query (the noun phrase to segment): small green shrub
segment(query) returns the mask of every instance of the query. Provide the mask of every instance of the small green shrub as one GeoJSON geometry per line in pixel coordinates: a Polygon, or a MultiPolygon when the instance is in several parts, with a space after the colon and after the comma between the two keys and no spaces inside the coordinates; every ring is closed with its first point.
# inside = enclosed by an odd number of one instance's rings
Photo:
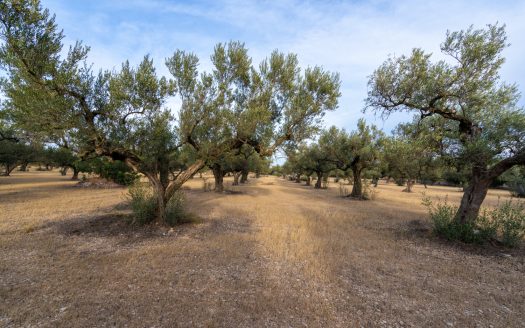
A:
{"type": "Polygon", "coordinates": [[[435,204],[426,195],[423,199],[423,204],[428,208],[433,227],[434,233],[449,240],[457,240],[469,243],[474,243],[481,244],[490,240],[499,240],[504,246],[511,247],[515,247],[522,241],[525,234],[525,208],[523,204],[510,201],[504,203],[491,210],[485,208],[475,221],[464,223],[457,222],[454,218],[459,207],[448,204],[446,199],[435,204]]]}
{"type": "Polygon", "coordinates": [[[134,172],[124,163],[120,161],[108,161],[103,163],[98,169],[97,173],[102,177],[110,180],[121,185],[125,185],[126,186],[131,185],[139,178],[138,174],[134,172]]]}
{"type": "Polygon", "coordinates": [[[369,181],[368,179],[364,179],[363,181],[362,190],[362,199],[365,200],[375,200],[377,196],[378,191],[374,188],[371,186],[373,186],[369,181]]]}
{"type": "MultiPolygon", "coordinates": [[[[148,184],[137,182],[129,187],[128,196],[134,217],[133,222],[141,225],[149,223],[155,220],[157,213],[157,201],[156,196],[152,188],[148,184]]],[[[166,217],[166,223],[173,226],[184,221],[186,217],[186,214],[184,209],[185,199],[182,191],[177,191],[170,199],[166,205],[165,211],[166,217]]]]}
{"type": "Polygon", "coordinates": [[[102,158],[89,159],[91,160],[81,161],[77,162],[76,165],[77,169],[81,172],[89,173],[93,173],[98,175],[102,178],[107,179],[121,185],[130,186],[138,180],[139,176],[136,172],[132,171],[124,162],[116,160],[112,161],[102,158]]]}
{"type": "Polygon", "coordinates": [[[464,223],[457,222],[454,218],[457,211],[458,207],[448,203],[446,199],[435,204],[431,201],[429,197],[423,197],[423,203],[428,209],[433,226],[433,230],[435,234],[443,237],[449,240],[458,240],[467,243],[474,243],[481,244],[491,238],[493,233],[493,228],[486,224],[486,216],[480,215],[477,221],[464,223]]]}
{"type": "Polygon", "coordinates": [[[509,200],[505,202],[492,211],[491,215],[492,219],[496,224],[501,235],[501,241],[505,246],[514,247],[520,243],[525,235],[525,207],[523,203],[513,202],[509,200]]]}
{"type": "Polygon", "coordinates": [[[151,222],[155,219],[156,215],[157,202],[152,188],[146,184],[141,182],[137,182],[130,186],[128,190],[128,199],[129,199],[134,217],[133,222],[139,224],[143,225],[151,222]]]}
{"type": "Polygon", "coordinates": [[[174,195],[171,197],[166,206],[166,220],[168,224],[172,226],[184,222],[187,218],[187,214],[185,210],[185,199],[184,195],[182,191],[176,191],[174,195]]]}
{"type": "Polygon", "coordinates": [[[477,238],[476,242],[481,243],[498,238],[497,237],[498,231],[498,223],[493,217],[493,211],[487,209],[483,209],[476,219],[474,229],[476,229],[476,225],[480,229],[474,231],[477,238]]]}

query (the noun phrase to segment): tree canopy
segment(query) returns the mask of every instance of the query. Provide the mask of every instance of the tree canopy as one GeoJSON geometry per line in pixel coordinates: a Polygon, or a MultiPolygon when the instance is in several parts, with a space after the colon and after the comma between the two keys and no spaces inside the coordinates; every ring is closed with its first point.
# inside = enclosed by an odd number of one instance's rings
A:
{"type": "Polygon", "coordinates": [[[380,112],[385,115],[395,111],[406,111],[419,113],[420,120],[438,116],[445,120],[444,139],[446,147],[442,150],[457,159],[462,159],[470,168],[469,183],[455,218],[462,223],[477,218],[481,204],[492,181],[515,165],[525,165],[525,111],[518,106],[519,94],[516,85],[500,82],[499,70],[504,62],[502,52],[508,44],[504,26],[488,25],[486,29],[475,30],[471,27],[467,31],[448,32],[440,50],[450,59],[431,62],[431,55],[426,53],[421,49],[414,49],[410,55],[387,59],[370,77],[368,96],[366,100],[367,107],[380,112]]]}
{"type": "Polygon", "coordinates": [[[81,154],[92,154],[122,161],[135,170],[147,176],[154,187],[158,198],[158,221],[164,221],[164,209],[167,202],[177,189],[196,172],[225,153],[250,145],[260,154],[270,155],[283,144],[299,142],[317,130],[325,111],[335,109],[339,100],[339,76],[317,67],[300,70],[296,55],[275,51],[257,67],[253,65],[244,44],[237,42],[217,45],[211,57],[213,68],[212,72],[199,72],[199,59],[194,54],[178,50],[165,61],[172,77],[159,77],[152,60],[147,55],[136,68],[126,60],[118,71],[94,71],[88,61],[89,48],[79,41],[70,47],[65,56],[61,56],[64,36],[47,9],[42,9],[38,0],[4,1],[0,5],[0,62],[8,77],[2,81],[2,88],[7,98],[4,105],[19,126],[25,130],[61,138],[66,137],[74,140],[81,154]],[[177,112],[167,107],[167,98],[178,96],[182,104],[177,112]],[[186,164],[179,160],[183,153],[186,164]]]}

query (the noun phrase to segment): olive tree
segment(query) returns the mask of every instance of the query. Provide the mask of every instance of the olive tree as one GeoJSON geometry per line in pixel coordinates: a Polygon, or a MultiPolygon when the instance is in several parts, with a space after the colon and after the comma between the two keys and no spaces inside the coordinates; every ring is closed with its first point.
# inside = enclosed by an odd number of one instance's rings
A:
{"type": "Polygon", "coordinates": [[[504,61],[502,52],[508,44],[504,26],[490,25],[485,29],[476,30],[471,27],[467,31],[448,32],[445,40],[441,45],[441,50],[448,59],[432,62],[431,56],[420,49],[414,49],[410,55],[387,59],[370,77],[368,96],[366,100],[367,107],[379,111],[385,115],[397,111],[406,111],[419,113],[421,121],[439,115],[448,122],[449,133],[448,152],[463,159],[470,167],[469,182],[465,191],[455,218],[457,222],[464,223],[477,218],[482,203],[492,182],[514,165],[525,165],[525,111],[517,105],[519,97],[517,87],[500,81],[499,71],[504,61]]]}
{"type": "Polygon", "coordinates": [[[404,191],[410,192],[413,185],[416,179],[426,187],[428,182],[435,182],[440,178],[442,169],[445,164],[450,165],[454,164],[458,160],[445,151],[449,139],[448,135],[450,132],[447,126],[447,121],[441,117],[437,116],[419,122],[419,117],[415,117],[413,122],[399,124],[393,132],[393,138],[389,140],[388,146],[385,150],[386,154],[385,161],[387,172],[391,177],[395,177],[407,183],[407,187],[404,191]]]}
{"type": "Polygon", "coordinates": [[[37,150],[35,146],[28,141],[23,135],[12,126],[12,122],[7,118],[6,111],[2,108],[0,108],[0,166],[3,166],[3,173],[0,175],[9,176],[14,169],[19,166],[24,172],[29,162],[30,162],[36,159],[36,154],[37,150]]]}
{"type": "Polygon", "coordinates": [[[54,17],[35,0],[11,0],[0,3],[0,61],[7,77],[2,84],[8,110],[26,126],[35,131],[47,131],[51,128],[76,137],[81,156],[89,154],[122,161],[131,168],[147,177],[154,189],[157,200],[157,222],[164,224],[166,204],[183,183],[206,165],[225,153],[239,148],[246,143],[263,155],[270,155],[281,145],[308,137],[320,122],[325,111],[336,108],[339,95],[339,75],[326,72],[318,67],[308,68],[301,74],[296,56],[274,52],[255,69],[243,44],[233,42],[227,45],[218,44],[212,56],[213,69],[212,73],[198,72],[199,59],[193,54],[178,50],[165,61],[172,78],[159,77],[151,59],[147,55],[136,68],[126,62],[116,71],[93,71],[87,60],[89,48],[78,42],[71,46],[66,55],[62,57],[63,33],[57,27],[54,17]],[[167,98],[177,96],[182,100],[178,112],[166,107],[167,98]],[[189,147],[191,152],[182,166],[180,159],[189,147]]]}
{"type": "Polygon", "coordinates": [[[20,140],[14,140],[10,138],[5,139],[0,141],[0,164],[4,169],[2,175],[6,176],[10,176],[11,172],[18,166],[31,161],[34,157],[35,150],[30,144],[20,140]]]}
{"type": "Polygon", "coordinates": [[[319,145],[326,151],[326,156],[337,169],[344,171],[351,170],[353,175],[353,186],[350,197],[359,198],[363,198],[362,177],[363,173],[375,167],[379,164],[384,134],[373,125],[368,126],[364,119],[360,119],[357,126],[357,130],[348,134],[344,129],[340,130],[335,127],[332,127],[322,133],[319,140],[319,145]]]}
{"type": "Polygon", "coordinates": [[[411,192],[416,178],[420,175],[420,168],[419,161],[421,157],[420,149],[421,149],[419,142],[406,137],[397,135],[389,138],[385,140],[384,155],[384,159],[388,176],[394,178],[401,186],[406,182],[406,188],[402,191],[407,192],[411,192]]]}
{"type": "Polygon", "coordinates": [[[64,148],[49,147],[42,150],[42,154],[46,162],[51,163],[56,167],[60,167],[60,175],[65,176],[70,168],[74,170],[72,180],[78,179],[78,174],[79,172],[76,165],[80,160],[73,152],[68,149],[64,148]]]}
{"type": "Polygon", "coordinates": [[[333,163],[328,157],[326,151],[320,143],[313,143],[306,148],[303,155],[305,159],[303,165],[305,165],[306,169],[307,170],[315,173],[317,178],[314,188],[318,189],[322,188],[322,182],[323,178],[328,178],[329,172],[335,169],[335,165],[333,163]]]}
{"type": "Polygon", "coordinates": [[[295,145],[286,149],[285,152],[287,159],[283,166],[284,173],[290,175],[291,179],[295,180],[296,183],[300,183],[302,175],[306,175],[306,185],[309,186],[311,185],[311,176],[314,172],[312,168],[316,165],[313,160],[309,154],[309,146],[305,143],[300,143],[302,144],[295,145]]]}
{"type": "Polygon", "coordinates": [[[215,182],[215,191],[220,192],[224,191],[224,184],[223,179],[225,175],[231,173],[234,179],[233,185],[239,185],[239,183],[246,183],[248,179],[248,174],[250,171],[255,172],[258,174],[266,163],[259,153],[251,146],[245,143],[242,147],[224,153],[219,158],[215,158],[210,166],[211,167],[215,182]]]}

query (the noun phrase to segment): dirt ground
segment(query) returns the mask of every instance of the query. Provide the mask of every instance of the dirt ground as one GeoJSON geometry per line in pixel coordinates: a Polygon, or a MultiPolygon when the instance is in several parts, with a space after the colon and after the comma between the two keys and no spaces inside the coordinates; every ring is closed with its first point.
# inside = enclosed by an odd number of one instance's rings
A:
{"type": "MultiPolygon", "coordinates": [[[[401,192],[402,186],[380,184],[374,201],[358,201],[339,197],[339,184],[331,183],[329,190],[317,190],[275,177],[251,178],[246,186],[231,187],[223,194],[202,191],[202,179],[192,179],[185,187],[188,210],[200,218],[196,223],[177,226],[173,230],[130,226],[124,188],[102,189],[78,188],[75,183],[55,172],[16,172],[13,177],[0,177],[0,326],[11,327],[334,327],[525,327],[525,252],[523,248],[512,250],[492,246],[478,247],[442,241],[430,234],[428,216],[421,204],[423,186],[416,186],[411,194],[401,192]]],[[[457,202],[462,193],[455,187],[429,187],[425,192],[432,197],[448,197],[449,202],[457,202]]],[[[491,206],[509,195],[503,191],[490,191],[485,205],[491,206]]]]}

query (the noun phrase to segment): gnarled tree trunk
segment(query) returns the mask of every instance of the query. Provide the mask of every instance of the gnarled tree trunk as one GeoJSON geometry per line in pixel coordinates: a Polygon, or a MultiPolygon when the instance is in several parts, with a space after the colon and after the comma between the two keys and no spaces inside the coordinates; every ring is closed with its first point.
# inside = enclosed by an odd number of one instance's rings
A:
{"type": "Polygon", "coordinates": [[[363,197],[362,190],[362,185],[361,174],[362,170],[361,169],[357,167],[353,167],[352,169],[353,177],[353,186],[352,191],[350,195],[350,197],[358,198],[362,198],[363,197]]]}
{"type": "Polygon", "coordinates": [[[75,167],[73,167],[73,175],[71,179],[74,180],[78,180],[79,170],[75,167]]]}
{"type": "Polygon", "coordinates": [[[166,217],[166,209],[167,203],[169,200],[166,196],[166,190],[164,186],[160,183],[159,184],[155,186],[155,191],[157,202],[156,214],[156,218],[157,222],[161,224],[165,224],[167,222],[166,217]]]}
{"type": "Polygon", "coordinates": [[[322,181],[323,173],[321,172],[316,172],[317,178],[317,180],[314,187],[316,189],[320,189],[322,185],[322,181]]]}
{"type": "Polygon", "coordinates": [[[7,165],[5,166],[5,170],[3,175],[6,176],[10,176],[11,172],[16,168],[17,164],[13,164],[11,165],[7,165]]]}
{"type": "Polygon", "coordinates": [[[224,186],[223,182],[224,172],[220,164],[213,164],[212,168],[213,176],[214,174],[215,185],[215,189],[213,189],[217,192],[223,192],[224,190],[224,186]]]}
{"type": "Polygon", "coordinates": [[[248,179],[248,176],[249,172],[247,168],[243,168],[243,170],[241,172],[241,177],[240,182],[242,183],[246,183],[248,179]]]}
{"type": "Polygon", "coordinates": [[[142,171],[138,171],[138,165],[130,159],[126,159],[125,161],[127,165],[131,167],[138,172],[144,173],[153,187],[157,203],[156,214],[156,223],[163,225],[167,224],[166,217],[166,208],[167,204],[171,198],[180,187],[205,165],[204,160],[199,160],[192,164],[172,181],[168,181],[168,175],[165,167],[160,170],[161,171],[159,175],[155,173],[142,171]]]}
{"type": "Polygon", "coordinates": [[[60,173],[63,177],[64,176],[66,175],[69,168],[70,167],[65,166],[60,169],[60,173]]]}
{"type": "Polygon", "coordinates": [[[412,188],[414,184],[414,180],[410,178],[407,179],[406,188],[401,191],[406,192],[410,192],[408,193],[412,192],[412,188]]]}
{"type": "Polygon", "coordinates": [[[296,183],[300,183],[301,181],[301,174],[299,173],[300,174],[296,174],[295,181],[296,183]]]}
{"type": "Polygon", "coordinates": [[[479,214],[481,206],[485,198],[489,188],[493,180],[490,177],[484,176],[481,174],[474,174],[469,184],[466,188],[462,197],[460,205],[455,217],[455,221],[462,223],[466,223],[476,219],[479,214]]]}

